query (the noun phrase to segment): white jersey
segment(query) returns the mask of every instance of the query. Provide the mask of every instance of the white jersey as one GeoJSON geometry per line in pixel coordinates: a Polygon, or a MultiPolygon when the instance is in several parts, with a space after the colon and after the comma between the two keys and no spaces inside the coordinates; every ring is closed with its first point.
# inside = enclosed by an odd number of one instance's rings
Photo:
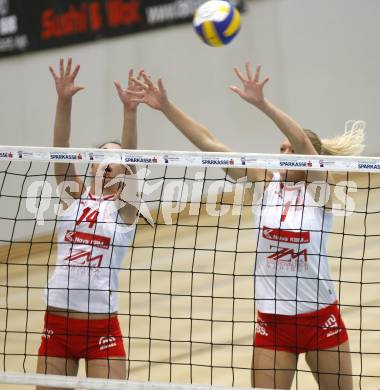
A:
{"type": "Polygon", "coordinates": [[[112,313],[117,311],[117,304],[118,276],[122,262],[134,237],[135,227],[123,223],[116,208],[114,201],[110,200],[111,196],[100,198],[95,198],[88,189],[80,199],[75,200],[58,218],[56,225],[57,239],[57,259],[54,272],[45,290],[45,299],[48,306],[90,313],[112,313]]]}
{"type": "Polygon", "coordinates": [[[258,303],[258,310],[265,313],[293,315],[315,311],[336,302],[336,293],[330,277],[326,247],[333,220],[332,213],[327,211],[316,203],[303,184],[288,186],[280,181],[280,174],[276,172],[255,209],[255,226],[258,232],[257,241],[257,250],[255,270],[255,297],[258,303]]]}

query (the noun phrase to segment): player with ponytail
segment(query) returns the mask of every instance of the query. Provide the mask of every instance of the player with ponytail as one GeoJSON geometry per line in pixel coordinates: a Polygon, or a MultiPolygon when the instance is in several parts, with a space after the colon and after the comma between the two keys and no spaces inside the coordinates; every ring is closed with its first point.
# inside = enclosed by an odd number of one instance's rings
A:
{"type": "MultiPolygon", "coordinates": [[[[228,170],[228,174],[235,179],[246,177],[251,182],[265,182],[265,187],[259,202],[260,215],[256,215],[255,222],[257,237],[257,244],[255,268],[255,298],[258,308],[252,365],[252,387],[290,389],[296,369],[299,355],[305,353],[307,362],[320,388],[325,390],[340,389],[349,390],[353,389],[351,359],[347,332],[341,316],[336,293],[329,271],[327,249],[327,240],[333,223],[332,196],[321,206],[307,184],[315,181],[334,184],[334,177],[329,173],[318,171],[286,170],[272,172],[262,169],[233,168],[228,170]]],[[[357,155],[363,151],[365,122],[360,121],[348,122],[344,133],[334,138],[322,139],[314,132],[303,128],[292,118],[264,97],[263,89],[269,79],[260,80],[260,65],[253,74],[251,64],[246,62],[246,76],[236,67],[235,72],[242,84],[242,88],[231,86],[232,91],[260,110],[272,120],[285,137],[279,151],[284,154],[333,155],[357,155]]],[[[143,73],[143,82],[135,79],[143,91],[130,91],[135,97],[134,101],[144,103],[160,111],[200,150],[213,152],[231,152],[229,148],[221,143],[210,131],[183,112],[169,99],[161,78],[156,86],[147,74],[143,73]]],[[[256,137],[253,129],[251,137],[256,137]]]]}

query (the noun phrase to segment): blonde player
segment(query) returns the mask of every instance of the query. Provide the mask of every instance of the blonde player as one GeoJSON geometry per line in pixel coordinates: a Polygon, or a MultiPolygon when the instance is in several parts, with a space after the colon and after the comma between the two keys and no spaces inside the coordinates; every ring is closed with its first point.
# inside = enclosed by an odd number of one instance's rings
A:
{"type": "MultiPolygon", "coordinates": [[[[66,200],[62,199],[63,210],[56,223],[57,244],[57,257],[55,270],[48,283],[45,293],[47,308],[45,316],[44,332],[38,354],[38,373],[76,376],[78,371],[78,361],[85,358],[87,375],[93,377],[124,379],[126,375],[125,351],[117,314],[117,301],[118,275],[122,261],[133,240],[137,215],[137,206],[121,200],[121,193],[124,188],[125,181],[114,179],[130,173],[135,169],[118,164],[91,165],[92,181],[88,188],[77,174],[74,164],[66,163],[55,163],[55,175],[57,182],[72,200],[69,205],[66,200]]],[[[75,80],[79,70],[79,64],[73,69],[71,57],[65,64],[61,58],[57,74],[50,66],[58,97],[54,129],[54,147],[69,147],[70,136],[72,97],[84,87],[75,85],[75,80]]],[[[101,146],[105,149],[134,149],[137,145],[136,116],[137,103],[131,101],[129,93],[118,82],[114,83],[124,108],[124,121],[121,144],[110,142],[101,146]]],[[[135,91],[131,78],[133,73],[130,70],[128,88],[135,91]]]]}
{"type": "MultiPolygon", "coordinates": [[[[252,365],[252,385],[261,388],[290,389],[296,369],[299,354],[305,353],[307,361],[321,389],[353,389],[350,351],[347,332],[341,317],[334,286],[331,280],[327,261],[326,244],[333,219],[330,197],[324,207],[314,199],[314,193],[306,184],[315,181],[333,183],[334,178],[324,172],[308,172],[297,170],[288,170],[273,172],[257,169],[229,169],[228,174],[236,179],[247,176],[249,181],[267,183],[259,205],[260,212],[255,221],[258,232],[258,239],[255,272],[255,296],[258,306],[257,322],[252,365]]],[[[315,133],[301,128],[299,124],[264,97],[263,90],[269,78],[260,81],[260,65],[253,75],[250,63],[246,63],[246,77],[235,67],[235,71],[243,86],[242,90],[234,85],[230,89],[271,118],[285,137],[279,149],[284,154],[311,154],[352,155],[360,153],[363,148],[363,129],[348,131],[334,139],[321,141],[315,133]]],[[[207,129],[185,114],[168,98],[161,78],[155,86],[147,75],[143,74],[144,82],[138,82],[144,91],[131,91],[136,97],[134,101],[144,103],[162,112],[189,140],[201,150],[215,152],[230,152],[229,148],[224,145],[207,129]]]]}

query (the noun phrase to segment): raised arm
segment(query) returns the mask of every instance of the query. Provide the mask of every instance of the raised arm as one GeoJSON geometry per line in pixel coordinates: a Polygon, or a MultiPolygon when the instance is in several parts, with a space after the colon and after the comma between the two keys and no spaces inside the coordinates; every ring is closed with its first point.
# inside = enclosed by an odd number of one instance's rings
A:
{"type": "MultiPolygon", "coordinates": [[[[80,68],[78,64],[72,72],[72,58],[68,59],[66,67],[65,68],[64,59],[60,58],[58,75],[50,65],[49,69],[55,82],[55,85],[58,97],[57,101],[54,128],[54,138],[53,145],[56,147],[70,147],[71,120],[72,98],[76,93],[83,89],[83,87],[74,85],[75,80],[80,68]]],[[[72,197],[77,198],[81,195],[83,188],[83,183],[76,173],[74,165],[69,163],[56,163],[54,165],[57,184],[65,183],[64,188],[72,197]]]]}
{"type": "Polygon", "coordinates": [[[300,154],[317,154],[316,150],[305,133],[302,127],[291,117],[277,107],[266,98],[264,96],[263,90],[265,85],[269,81],[269,77],[264,78],[264,80],[260,81],[261,64],[257,66],[255,74],[253,74],[250,62],[246,62],[246,76],[244,76],[238,68],[234,68],[235,73],[242,83],[242,89],[232,85],[230,88],[243,99],[259,109],[271,119],[278,127],[285,137],[287,137],[293,148],[295,153],[300,154]]]}
{"type": "MultiPolygon", "coordinates": [[[[123,149],[137,149],[137,112],[138,102],[132,101],[133,97],[127,90],[139,91],[142,89],[133,82],[133,70],[131,69],[128,75],[128,85],[126,89],[123,89],[119,81],[114,82],[118,95],[123,105],[123,118],[122,139],[121,143],[123,149]]],[[[139,77],[140,79],[142,71],[140,72],[139,77]]]]}
{"type": "MultiPolygon", "coordinates": [[[[122,149],[136,149],[138,141],[137,132],[137,108],[139,103],[132,100],[134,96],[128,91],[133,91],[137,92],[141,91],[141,87],[133,81],[133,70],[131,69],[128,75],[128,85],[126,89],[123,89],[119,81],[114,82],[118,95],[123,105],[123,124],[121,142],[122,149]]],[[[125,180],[127,188],[122,188],[118,195],[123,202],[124,206],[119,209],[122,218],[126,223],[131,224],[135,222],[139,206],[138,201],[139,198],[137,193],[138,191],[137,181],[135,176],[136,170],[135,166],[131,165],[126,167],[125,173],[127,177],[125,180]]],[[[142,71],[137,78],[140,79],[142,71]]]]}
{"type": "MultiPolygon", "coordinates": [[[[230,86],[231,90],[238,94],[244,100],[258,108],[272,120],[283,134],[289,141],[293,148],[295,154],[306,154],[313,155],[318,154],[312,143],[301,126],[290,116],[277,107],[266,98],[264,97],[263,88],[270,79],[267,77],[260,81],[261,64],[257,66],[255,74],[253,74],[250,62],[246,62],[246,76],[243,76],[239,69],[234,68],[236,74],[243,84],[242,90],[235,86],[230,86]]],[[[334,182],[335,179],[330,172],[326,177],[326,172],[316,171],[310,170],[307,174],[307,181],[312,182],[317,181],[326,182],[334,182]]]]}
{"type": "MultiPolygon", "coordinates": [[[[217,152],[231,152],[230,148],[219,141],[211,131],[193,119],[168,99],[166,91],[161,78],[158,81],[156,86],[147,74],[142,74],[144,82],[136,80],[144,91],[133,93],[136,97],[134,100],[138,102],[142,102],[157,110],[161,111],[174,126],[191,142],[202,151],[217,152]]],[[[253,181],[264,180],[264,171],[251,169],[232,168],[234,169],[228,169],[228,174],[236,180],[243,177],[248,176],[248,180],[253,181]]]]}
{"type": "Polygon", "coordinates": [[[230,150],[227,147],[219,142],[216,138],[208,129],[197,122],[177,107],[173,102],[168,99],[166,91],[163,84],[162,79],[158,80],[157,85],[154,85],[150,77],[144,71],[142,75],[144,82],[134,79],[134,81],[140,85],[142,90],[138,92],[133,92],[135,97],[133,101],[142,102],[153,108],[162,112],[174,126],[178,128],[184,136],[190,140],[195,146],[204,151],[217,151],[226,152],[230,150]]]}

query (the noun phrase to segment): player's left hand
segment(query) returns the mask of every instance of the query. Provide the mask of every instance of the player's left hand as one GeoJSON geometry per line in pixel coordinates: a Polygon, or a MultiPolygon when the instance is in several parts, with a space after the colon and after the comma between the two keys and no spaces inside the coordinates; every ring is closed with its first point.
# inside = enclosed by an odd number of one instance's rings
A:
{"type": "Polygon", "coordinates": [[[152,82],[151,77],[144,72],[142,74],[143,82],[137,79],[133,78],[133,81],[141,87],[142,91],[138,92],[128,91],[136,97],[132,101],[144,103],[154,109],[158,110],[163,111],[165,107],[168,103],[168,99],[166,91],[161,78],[158,79],[157,86],[152,82]]]}

